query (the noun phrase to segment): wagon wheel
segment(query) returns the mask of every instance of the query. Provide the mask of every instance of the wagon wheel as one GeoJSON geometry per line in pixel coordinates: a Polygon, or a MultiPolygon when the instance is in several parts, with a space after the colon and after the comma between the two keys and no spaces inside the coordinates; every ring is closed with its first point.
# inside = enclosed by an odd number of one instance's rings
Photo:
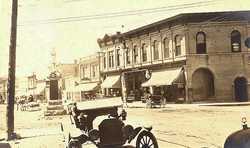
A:
{"type": "Polygon", "coordinates": [[[136,142],[136,148],[158,148],[158,144],[156,139],[154,135],[151,132],[147,131],[142,131],[138,136],[136,142]]]}

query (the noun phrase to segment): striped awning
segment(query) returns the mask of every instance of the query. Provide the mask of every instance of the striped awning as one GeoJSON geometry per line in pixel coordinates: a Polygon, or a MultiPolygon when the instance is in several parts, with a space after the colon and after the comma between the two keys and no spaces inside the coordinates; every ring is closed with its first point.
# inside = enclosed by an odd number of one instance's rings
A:
{"type": "Polygon", "coordinates": [[[152,72],[151,78],[147,81],[143,83],[142,82],[142,87],[156,86],[171,85],[181,77],[182,73],[182,68],[175,68],[173,69],[169,69],[161,71],[158,71],[152,72]]]}
{"type": "Polygon", "coordinates": [[[108,76],[101,85],[102,88],[121,88],[121,84],[120,75],[115,75],[113,76],[108,76]]]}
{"type": "Polygon", "coordinates": [[[96,89],[97,89],[98,85],[99,84],[95,82],[93,83],[85,83],[77,85],[75,89],[77,91],[87,92],[88,91],[92,91],[96,89]]]}

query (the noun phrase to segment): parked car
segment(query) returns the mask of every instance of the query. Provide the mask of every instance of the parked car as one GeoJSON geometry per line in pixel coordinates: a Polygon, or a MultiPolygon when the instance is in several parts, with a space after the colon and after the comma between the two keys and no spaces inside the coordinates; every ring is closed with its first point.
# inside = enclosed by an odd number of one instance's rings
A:
{"type": "Polygon", "coordinates": [[[165,97],[164,97],[161,95],[150,95],[146,101],[147,105],[146,103],[146,107],[152,108],[153,107],[159,106],[160,107],[164,107],[166,103],[166,101],[165,97]]]}

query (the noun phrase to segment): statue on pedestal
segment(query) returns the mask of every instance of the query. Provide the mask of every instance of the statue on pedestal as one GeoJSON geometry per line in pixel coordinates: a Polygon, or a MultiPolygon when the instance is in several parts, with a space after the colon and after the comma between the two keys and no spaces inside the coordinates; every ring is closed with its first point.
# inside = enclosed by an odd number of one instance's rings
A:
{"type": "Polygon", "coordinates": [[[65,111],[62,103],[62,99],[60,93],[61,93],[59,87],[59,81],[61,77],[61,75],[56,69],[56,54],[54,50],[53,50],[51,54],[52,57],[51,72],[48,78],[49,80],[49,95],[48,102],[45,113],[45,116],[62,115],[66,113],[66,111],[65,111]]]}

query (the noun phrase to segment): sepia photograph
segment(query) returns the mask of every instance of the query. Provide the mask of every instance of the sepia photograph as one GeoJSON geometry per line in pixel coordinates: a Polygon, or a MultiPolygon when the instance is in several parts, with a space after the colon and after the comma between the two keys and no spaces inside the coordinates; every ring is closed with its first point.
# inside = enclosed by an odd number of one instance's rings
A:
{"type": "Polygon", "coordinates": [[[0,0],[0,148],[250,148],[250,0],[96,0],[0,0]]]}

